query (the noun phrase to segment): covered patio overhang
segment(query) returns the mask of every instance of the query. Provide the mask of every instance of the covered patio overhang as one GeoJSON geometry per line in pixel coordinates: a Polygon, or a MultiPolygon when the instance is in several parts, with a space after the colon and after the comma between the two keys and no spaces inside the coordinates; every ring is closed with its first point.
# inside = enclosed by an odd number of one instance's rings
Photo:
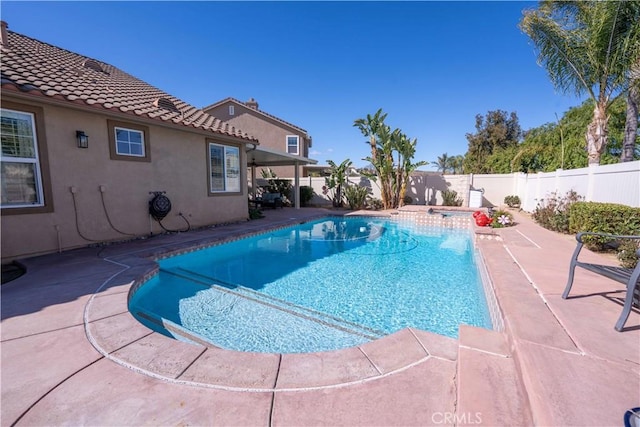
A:
{"type": "Polygon", "coordinates": [[[294,187],[294,192],[295,208],[300,209],[300,179],[299,166],[303,165],[316,164],[316,160],[311,159],[278,151],[264,147],[256,146],[246,151],[247,163],[248,167],[250,167],[253,193],[255,199],[255,191],[257,182],[256,172],[256,168],[260,167],[283,166],[295,166],[294,187]]]}

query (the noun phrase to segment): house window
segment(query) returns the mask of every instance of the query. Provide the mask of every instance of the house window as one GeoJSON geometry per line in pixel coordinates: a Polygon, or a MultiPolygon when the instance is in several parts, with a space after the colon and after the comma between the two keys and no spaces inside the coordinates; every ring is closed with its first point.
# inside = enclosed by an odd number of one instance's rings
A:
{"type": "Polygon", "coordinates": [[[286,137],[287,145],[287,153],[292,154],[298,155],[299,153],[299,136],[295,135],[289,135],[286,137]]]}
{"type": "Polygon", "coordinates": [[[233,105],[229,105],[229,115],[232,116],[235,114],[235,109],[233,105]]]}
{"type": "Polygon", "coordinates": [[[209,183],[210,193],[228,193],[241,191],[240,185],[241,181],[240,176],[240,152],[239,147],[223,145],[215,143],[209,143],[209,168],[210,176],[209,183]]]}
{"type": "Polygon", "coordinates": [[[111,159],[116,160],[143,161],[150,162],[149,149],[149,132],[148,127],[108,120],[108,130],[110,142],[110,149],[111,159]]]}
{"type": "Polygon", "coordinates": [[[115,126],[116,149],[116,153],[119,155],[124,155],[144,157],[144,134],[140,131],[116,127],[115,126]]]}
{"type": "Polygon", "coordinates": [[[36,122],[34,113],[5,109],[1,109],[1,143],[2,147],[1,166],[1,208],[39,207],[44,206],[44,200],[42,176],[39,158],[38,142],[36,130],[36,122]]]}

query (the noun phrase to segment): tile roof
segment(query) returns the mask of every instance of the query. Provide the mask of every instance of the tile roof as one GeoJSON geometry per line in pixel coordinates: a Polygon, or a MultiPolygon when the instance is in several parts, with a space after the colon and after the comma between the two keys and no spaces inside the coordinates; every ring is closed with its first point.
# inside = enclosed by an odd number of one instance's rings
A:
{"type": "Polygon", "coordinates": [[[264,116],[268,117],[280,123],[295,129],[307,135],[307,138],[310,138],[306,130],[295,125],[291,123],[285,121],[277,117],[267,113],[259,109],[255,109],[248,106],[247,103],[240,101],[237,98],[229,97],[210,105],[203,108],[204,111],[210,110],[219,106],[231,102],[249,109],[249,111],[255,111],[260,114],[264,116]]]}
{"type": "Polygon", "coordinates": [[[231,136],[255,142],[256,138],[213,116],[132,76],[109,64],[77,54],[11,31],[7,31],[7,42],[1,46],[2,61],[0,65],[1,73],[1,87],[3,91],[19,91],[74,103],[96,108],[158,120],[167,123],[231,136]]]}

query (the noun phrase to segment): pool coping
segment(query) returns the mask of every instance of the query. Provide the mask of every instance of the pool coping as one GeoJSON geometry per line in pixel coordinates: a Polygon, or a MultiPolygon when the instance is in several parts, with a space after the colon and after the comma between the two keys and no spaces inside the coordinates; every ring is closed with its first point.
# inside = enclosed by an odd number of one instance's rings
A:
{"type": "MultiPolygon", "coordinates": [[[[128,311],[128,300],[135,291],[159,271],[157,260],[206,248],[324,218],[344,216],[332,214],[297,220],[260,230],[184,243],[174,247],[106,257],[104,261],[119,265],[123,269],[105,281],[89,299],[85,307],[83,319],[86,336],[93,347],[106,358],[130,370],[171,383],[234,391],[267,392],[307,390],[348,386],[373,380],[400,372],[433,359],[457,360],[458,340],[415,328],[407,328],[357,346],[337,350],[308,353],[264,353],[229,350],[196,339],[191,343],[169,338],[144,326],[128,311]],[[110,283],[116,279],[124,284],[113,287],[110,283]]],[[[394,219],[394,215],[376,213],[372,215],[348,215],[394,219]]],[[[482,274],[485,291],[492,286],[487,275],[482,274]]],[[[494,303],[490,310],[493,316],[497,307],[493,294],[494,303]]],[[[422,225],[415,218],[410,218],[417,225],[422,225]]],[[[474,241],[474,252],[479,253],[474,241]]]]}

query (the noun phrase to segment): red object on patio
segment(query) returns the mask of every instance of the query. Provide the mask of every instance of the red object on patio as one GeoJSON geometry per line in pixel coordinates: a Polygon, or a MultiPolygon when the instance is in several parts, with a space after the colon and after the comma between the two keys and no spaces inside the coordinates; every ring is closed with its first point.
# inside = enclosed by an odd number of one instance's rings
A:
{"type": "Polygon", "coordinates": [[[487,215],[483,213],[478,211],[478,215],[474,215],[476,223],[479,226],[485,226],[489,225],[492,221],[492,219],[487,216],[487,215]]]}

